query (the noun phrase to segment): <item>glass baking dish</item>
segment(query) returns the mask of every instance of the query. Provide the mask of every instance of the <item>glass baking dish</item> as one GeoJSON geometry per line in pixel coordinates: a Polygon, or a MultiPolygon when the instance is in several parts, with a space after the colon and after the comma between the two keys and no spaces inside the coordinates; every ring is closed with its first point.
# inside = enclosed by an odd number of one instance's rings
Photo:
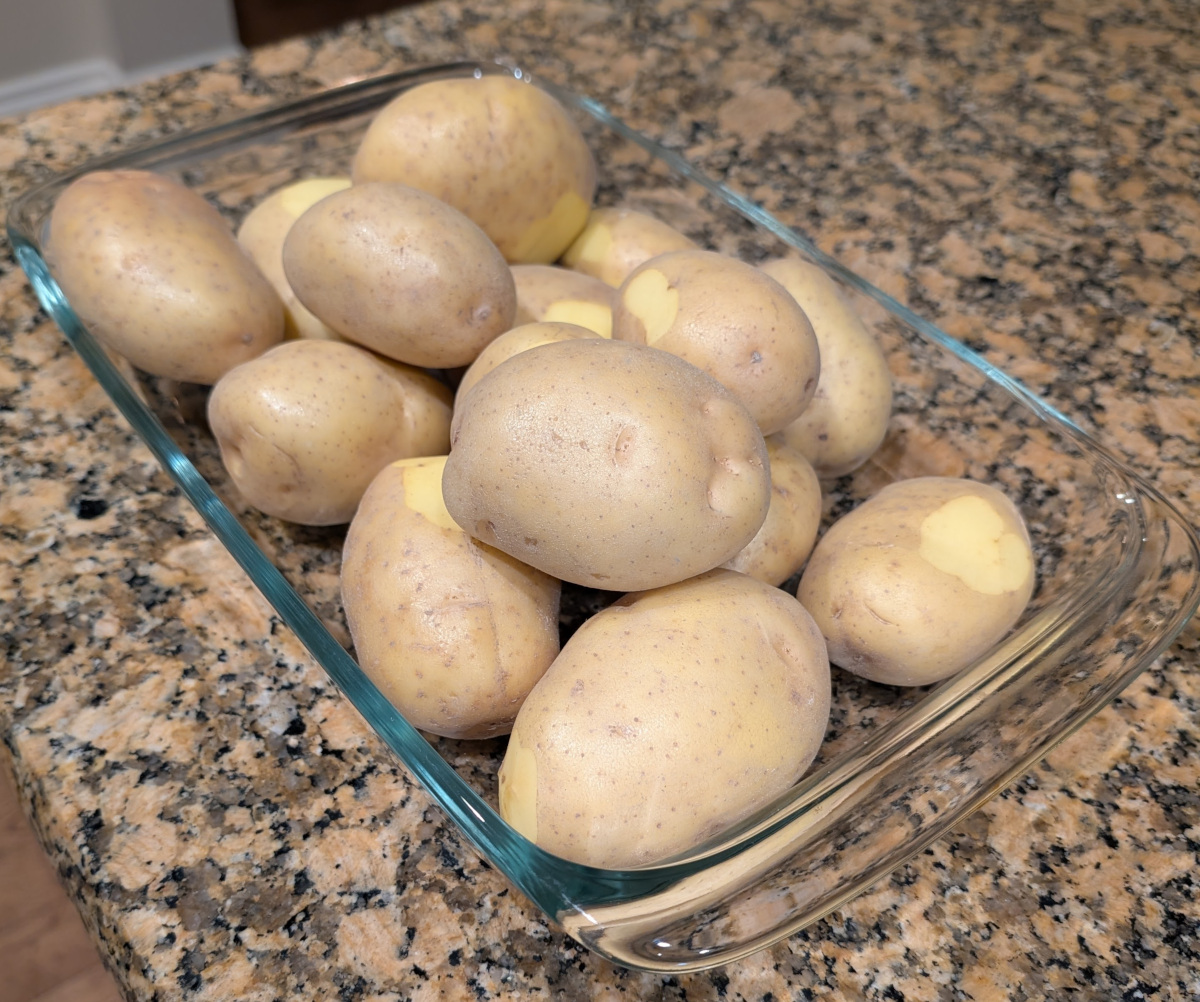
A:
{"type": "MultiPolygon", "coordinates": [[[[303,575],[306,559],[339,544],[338,534],[289,525],[251,510],[230,486],[202,418],[203,391],[143,376],[96,344],[59,289],[42,256],[41,234],[58,193],[77,175],[97,168],[149,168],[175,177],[208,197],[234,225],[266,192],[300,177],[346,172],[357,141],[374,111],[399,92],[436,78],[491,73],[529,74],[507,67],[462,62],[367,80],[87,165],[26,193],[10,207],[7,232],[38,297],[118,407],[217,535],[348,698],[486,859],[578,941],[623,966],[673,972],[719,965],[760,949],[826,915],[939,837],[1107,703],[1170,644],[1200,604],[1200,539],[1171,505],[1064,416],[979,356],[833,260],[747,199],[696,171],[676,154],[634,132],[594,102],[540,82],[579,118],[601,169],[598,203],[630,205],[657,214],[704,245],[755,262],[783,252],[800,253],[837,278],[887,351],[895,385],[895,411],[887,440],[865,468],[826,486],[826,523],[890,481],[915,475],[969,476],[1001,486],[1022,510],[1034,542],[1040,582],[1030,607],[1010,636],[955,677],[931,689],[904,690],[874,685],[835,670],[833,708],[823,751],[806,776],[783,797],[737,826],[667,862],[624,871],[589,868],[549,855],[505,825],[494,808],[503,740],[472,744],[425,737],[388,704],[352,659],[336,586],[303,575]]],[[[597,594],[567,588],[564,598],[564,635],[604,602],[597,594]]]]}

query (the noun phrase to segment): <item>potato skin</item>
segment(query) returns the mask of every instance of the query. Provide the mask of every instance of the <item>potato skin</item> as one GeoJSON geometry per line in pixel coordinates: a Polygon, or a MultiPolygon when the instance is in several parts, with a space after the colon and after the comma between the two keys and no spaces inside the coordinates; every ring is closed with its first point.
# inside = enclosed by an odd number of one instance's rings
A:
{"type": "Polygon", "coordinates": [[[672,251],[698,249],[693,241],[664,222],[646,213],[627,208],[598,208],[591,213],[583,230],[562,256],[562,264],[569,269],[593,277],[614,288],[619,287],[632,271],[649,259],[672,251]]]}
{"type": "Polygon", "coordinates": [[[510,263],[548,263],[556,260],[584,226],[596,188],[596,169],[592,154],[574,121],[552,96],[527,82],[500,74],[481,77],[432,81],[402,93],[381,110],[369,126],[353,162],[352,176],[356,184],[372,181],[396,181],[425,191],[464,213],[483,229],[510,263]]]}
{"type": "Polygon", "coordinates": [[[490,341],[511,326],[516,306],[515,287],[507,264],[485,234],[463,214],[421,191],[398,184],[358,184],[320,200],[293,224],[283,246],[285,275],[303,304],[343,337],[386,356],[418,367],[449,368],[469,364],[490,341]]]}
{"type": "Polygon", "coordinates": [[[834,523],[818,543],[801,577],[797,597],[813,616],[826,639],[832,663],[863,677],[891,685],[924,685],[949,677],[997,643],[1018,620],[1032,593],[1036,579],[1028,533],[1018,511],[1003,493],[988,485],[964,479],[926,477],[895,482],[834,523]],[[985,564],[979,557],[1000,543],[1011,558],[1004,573],[995,575],[990,595],[967,580],[985,564]],[[929,541],[938,542],[937,524],[956,508],[973,514],[968,531],[940,539],[942,553],[930,559],[929,541]],[[946,567],[947,553],[958,566],[946,567]]]}
{"type": "Polygon", "coordinates": [[[499,776],[500,811],[508,822],[548,851],[581,863],[618,869],[643,864],[689,848],[771,801],[790,787],[811,763],[825,734],[830,706],[830,671],[824,643],[810,616],[788,594],[733,571],[716,570],[681,583],[622,599],[583,624],[536,686],[519,713],[499,776]]]}
{"type": "Polygon", "coordinates": [[[485,348],[463,375],[456,391],[456,403],[464,398],[466,393],[486,375],[509,358],[539,345],[564,340],[572,340],[601,337],[593,331],[574,324],[551,322],[535,322],[520,325],[502,334],[485,348]]]}
{"type": "Polygon", "coordinates": [[[736,555],[722,565],[774,586],[782,585],[803,566],[815,544],[822,516],[822,498],[819,480],[811,465],[801,454],[787,445],[778,434],[766,438],[771,473],[772,493],[768,515],[755,537],[736,555]]]}
{"type": "Polygon", "coordinates": [[[311,313],[298,299],[287,280],[283,269],[282,250],[287,233],[300,215],[323,197],[350,186],[349,178],[321,177],[302,180],[275,190],[246,215],[237,231],[237,240],[278,293],[284,306],[285,337],[291,339],[304,337],[328,340],[342,340],[339,335],[311,313]]]}
{"type": "Polygon", "coordinates": [[[145,372],[179,381],[211,385],[229,369],[258,355],[284,338],[283,308],[278,295],[238,244],[222,216],[198,194],[165,177],[143,171],[101,171],[81,176],[60,195],[52,212],[47,239],[47,258],[53,274],[78,314],[100,340],[145,372]]]}
{"type": "Polygon", "coordinates": [[[625,591],[656,587],[698,574],[728,560],[757,532],[768,510],[770,489],[765,443],[745,408],[711,377],[666,352],[597,338],[548,343],[514,356],[487,375],[461,400],[452,425],[452,448],[443,483],[446,505],[456,521],[478,538],[561,579],[609,590],[625,591]]]}
{"type": "Polygon", "coordinates": [[[658,255],[636,268],[619,288],[613,318],[613,338],[653,346],[676,354],[712,375],[737,395],[752,413],[764,435],[776,433],[798,417],[811,400],[818,382],[821,360],[813,329],[803,311],[782,286],[749,264],[711,251],[687,250],[658,255]],[[647,311],[656,312],[669,297],[674,304],[647,324],[647,311]]]}
{"type": "MultiPolygon", "coordinates": [[[[342,565],[343,602],[360,665],[385,695],[417,728],[453,738],[484,738],[508,733],[522,702],[558,652],[559,582],[472,539],[446,517],[428,517],[406,500],[405,462],[388,465],[370,485],[347,532],[342,565]]],[[[435,457],[415,462],[439,466],[445,458],[435,457]]]]}
{"type": "Polygon", "coordinates": [[[384,359],[356,346],[334,341],[292,340],[227,373],[211,391],[207,415],[228,472],[246,499],[258,509],[286,520],[309,525],[334,525],[348,522],[371,479],[389,462],[403,457],[443,453],[448,449],[451,402],[450,390],[420,370],[384,359]]]}
{"type": "Polygon", "coordinates": [[[842,296],[833,280],[817,266],[795,258],[765,262],[760,269],[783,285],[804,310],[813,326],[821,357],[821,372],[814,397],[804,412],[781,432],[788,443],[810,460],[819,477],[832,478],[847,474],[862,464],[876,451],[886,435],[892,406],[891,377],[885,357],[877,341],[842,296]]]}

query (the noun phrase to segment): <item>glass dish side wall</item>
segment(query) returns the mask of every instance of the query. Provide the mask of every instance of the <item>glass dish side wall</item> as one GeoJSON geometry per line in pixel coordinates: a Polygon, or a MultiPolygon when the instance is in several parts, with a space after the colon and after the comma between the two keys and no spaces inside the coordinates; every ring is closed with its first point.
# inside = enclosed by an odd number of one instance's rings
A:
{"type": "MultiPolygon", "coordinates": [[[[200,425],[197,391],[135,376],[126,383],[97,352],[41,267],[36,241],[62,180],[29,194],[10,214],[10,233],[41,296],[127,416],[146,400],[161,423],[137,427],[251,575],[347,694],[482,852],[578,939],[628,966],[674,970],[710,966],[752,951],[819,917],[924,846],[1108,700],[1174,636],[1196,604],[1195,539],[1174,513],[1057,415],[981,363],[833,264],[887,350],[897,389],[895,418],[885,445],[867,467],[831,486],[825,502],[829,519],[894,479],[928,473],[974,477],[996,483],[1018,502],[1031,528],[1039,563],[1039,590],[1018,631],[999,649],[932,694],[889,689],[836,673],[834,713],[821,757],[811,773],[779,803],[671,864],[622,873],[575,866],[543,853],[510,830],[491,809],[503,742],[434,742],[441,759],[382,699],[344,652],[349,643],[337,591],[341,533],[286,525],[248,509],[229,486],[211,439],[200,425]],[[295,586],[319,621],[297,599],[276,568],[295,586]],[[240,521],[206,491],[210,483],[240,521]],[[207,484],[188,473],[193,462],[207,484]]],[[[298,177],[343,172],[372,110],[401,89],[440,76],[503,70],[465,65],[366,82],[110,161],[105,166],[145,166],[173,174],[211,199],[234,224],[266,192],[298,177]]],[[[667,219],[703,244],[753,261],[797,247],[831,267],[802,240],[630,131],[587,100],[554,91],[578,112],[602,169],[601,202],[645,208],[667,219]]],[[[581,596],[579,616],[593,607],[581,596]]]]}

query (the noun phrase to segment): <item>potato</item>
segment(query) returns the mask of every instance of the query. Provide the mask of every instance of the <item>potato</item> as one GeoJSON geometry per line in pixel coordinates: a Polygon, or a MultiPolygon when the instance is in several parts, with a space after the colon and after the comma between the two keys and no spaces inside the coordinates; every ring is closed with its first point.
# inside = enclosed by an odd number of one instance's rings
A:
{"type": "Polygon", "coordinates": [[[746,547],[723,565],[774,586],[782,585],[803,566],[814,546],[822,518],[822,501],[819,480],[807,460],[784,442],[778,434],[766,439],[771,477],[772,491],[768,515],[759,531],[746,547]]]}
{"type": "Polygon", "coordinates": [[[287,520],[313,526],[348,523],[368,483],[387,463],[400,458],[442,453],[448,450],[451,394],[447,388],[422,371],[381,358],[354,345],[331,341],[299,340],[283,344],[227,373],[211,391],[207,416],[225,466],[242,495],[259,510],[287,520]]]}
{"type": "Polygon", "coordinates": [[[290,285],[283,270],[282,251],[284,240],[295,220],[314,204],[328,195],[350,186],[350,178],[318,177],[299,181],[276,190],[254,208],[243,220],[237,232],[238,241],[278,293],[284,305],[285,336],[291,339],[303,337],[340,341],[340,336],[316,317],[300,303],[290,285]]]}
{"type": "Polygon", "coordinates": [[[303,304],[342,336],[391,358],[417,366],[444,368],[468,365],[491,340],[512,326],[516,304],[514,283],[506,262],[481,230],[461,213],[423,192],[397,184],[358,184],[326,197],[304,213],[291,228],[283,245],[284,273],[303,304]]]}
{"type": "Polygon", "coordinates": [[[698,249],[694,242],[665,223],[645,213],[626,208],[603,208],[592,211],[583,230],[563,255],[562,264],[568,268],[596,278],[614,288],[619,287],[633,270],[651,258],[670,251],[698,249]]]}
{"type": "Polygon", "coordinates": [[[498,780],[500,814],[517,830],[548,851],[579,863],[614,868],[638,866],[687,849],[772,801],[796,782],[814,758],[826,729],[830,705],[830,668],[822,638],[806,611],[786,593],[733,571],[717,570],[687,581],[622,599],[585,623],[565,646],[518,713],[498,780]]]}
{"type": "Polygon", "coordinates": [[[463,399],[466,392],[500,364],[515,355],[539,345],[559,341],[601,337],[597,333],[584,327],[569,323],[546,322],[522,324],[503,334],[488,345],[462,376],[456,392],[456,404],[463,399]]]}
{"type": "Polygon", "coordinates": [[[765,262],[760,269],[783,285],[804,310],[812,325],[820,349],[821,369],[815,395],[803,414],[780,432],[789,444],[807,457],[820,477],[831,478],[846,474],[864,463],[877,449],[886,435],[891,412],[892,394],[890,373],[882,349],[853,309],[843,298],[833,280],[817,266],[795,258],[765,262]]]}
{"type": "Polygon", "coordinates": [[[797,596],[813,616],[826,639],[832,662],[870,680],[895,685],[925,685],[951,676],[996,644],[1015,625],[1031,596],[1036,578],[1029,536],[1019,512],[1003,493],[988,485],[964,479],[928,477],[895,482],[834,523],[818,543],[801,578],[797,596]]]}
{"type": "Polygon", "coordinates": [[[713,252],[696,250],[673,252],[654,257],[634,270],[620,288],[613,319],[613,338],[668,350],[712,375],[744,401],[765,436],[780,430],[800,416],[816,390],[821,364],[818,346],[811,325],[803,311],[780,285],[749,264],[713,252]]]}
{"type": "Polygon", "coordinates": [[[611,288],[598,280],[568,269],[545,265],[512,265],[517,297],[516,324],[536,322],[563,322],[585,327],[604,337],[611,337],[614,292],[611,288]]]}
{"type": "Polygon", "coordinates": [[[96,337],[145,372],[183,382],[213,384],[230,368],[253,358],[284,338],[283,308],[278,296],[238,244],[219,212],[196,193],[167,178],[143,171],[99,171],[78,178],[59,196],[51,216],[47,238],[47,257],[52,273],[75,310],[96,337]]]}
{"type": "Polygon", "coordinates": [[[400,460],[384,468],[368,488],[346,536],[342,568],[343,604],[361,668],[415,727],[453,738],[484,738],[507,733],[524,699],[558,653],[559,582],[469,537],[451,519],[440,497],[444,456],[400,460]]]}
{"type": "Polygon", "coordinates": [[[453,206],[477,223],[511,263],[548,263],[557,259],[585,225],[596,186],[596,166],[583,136],[566,111],[550,95],[528,82],[500,74],[479,78],[446,79],[423,84],[396,96],[372,121],[355,156],[351,173],[356,184],[371,181],[395,181],[421,189],[453,206]]]}
{"type": "Polygon", "coordinates": [[[594,337],[542,345],[512,357],[487,375],[461,400],[452,424],[452,448],[443,483],[446,504],[456,522],[476,537],[562,580],[604,589],[626,591],[655,587],[693,576],[728,560],[754,536],[767,514],[770,490],[765,443],[745,408],[715,380],[679,358],[654,349],[594,337]]]}

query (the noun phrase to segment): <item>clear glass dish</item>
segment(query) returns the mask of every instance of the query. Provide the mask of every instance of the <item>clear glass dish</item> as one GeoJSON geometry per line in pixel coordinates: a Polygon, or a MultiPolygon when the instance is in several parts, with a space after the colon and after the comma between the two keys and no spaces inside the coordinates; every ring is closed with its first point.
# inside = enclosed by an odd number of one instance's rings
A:
{"type": "MultiPolygon", "coordinates": [[[[344,172],[370,115],[398,92],[438,77],[521,71],[465,62],[364,81],[85,166],[26,193],[10,208],[7,232],[39,298],[119,408],[222,541],[336,683],[480,852],[575,939],[619,964],[648,970],[681,971],[723,964],[764,947],[829,913],[939,837],[1107,703],[1168,646],[1200,605],[1200,540],[1172,506],[1065,417],[982,358],[829,258],[765,212],[622,124],[596,103],[543,84],[577,115],[601,166],[600,203],[647,208],[706,246],[752,260],[797,251],[836,276],[885,347],[895,382],[895,412],[885,445],[867,466],[827,487],[827,520],[894,479],[923,474],[970,476],[998,485],[1018,504],[1030,527],[1038,560],[1039,588],[1018,627],[997,647],[936,689],[903,690],[874,685],[835,670],[833,710],[823,752],[807,775],[777,802],[717,837],[667,862],[627,871],[593,869],[550,856],[508,827],[493,808],[503,740],[472,744],[425,738],[386,702],[353,661],[333,575],[305,576],[306,560],[338,554],[339,532],[290,526],[249,509],[230,486],[197,409],[198,392],[139,375],[96,344],[57,286],[41,253],[41,233],[57,196],[75,175],[98,168],[150,168],[174,176],[206,196],[235,224],[264,193],[298,177],[344,172]]],[[[593,595],[571,593],[567,631],[598,603],[593,595]]]]}

